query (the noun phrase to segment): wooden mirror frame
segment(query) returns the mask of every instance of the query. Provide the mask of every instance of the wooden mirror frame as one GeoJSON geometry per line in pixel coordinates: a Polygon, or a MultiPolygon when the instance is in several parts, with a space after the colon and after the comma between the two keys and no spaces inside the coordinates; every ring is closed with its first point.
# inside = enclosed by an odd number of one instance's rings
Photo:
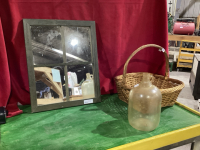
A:
{"type": "MultiPolygon", "coordinates": [[[[57,20],[35,19],[23,19],[24,30],[25,40],[26,51],[27,63],[28,70],[29,84],[30,93],[31,105],[32,112],[37,112],[50,110],[68,107],[82,105],[90,103],[94,103],[101,102],[100,86],[99,79],[98,59],[97,50],[96,35],[95,22],[93,21],[87,21],[65,20],[57,20]],[[90,31],[91,55],[91,62],[71,62],[73,63],[65,62],[57,64],[46,64],[34,65],[33,62],[33,55],[31,41],[31,26],[61,26],[82,27],[90,27],[90,31]],[[69,101],[69,95],[68,86],[69,85],[65,84],[66,94],[66,102],[55,103],[51,104],[38,106],[37,103],[35,76],[34,67],[47,67],[59,65],[64,67],[65,78],[65,82],[68,83],[67,72],[67,66],[74,65],[89,65],[87,64],[92,64],[94,79],[94,84],[95,96],[94,98],[75,100],[77,101],[69,101]]],[[[61,39],[62,49],[64,54],[66,53],[65,46],[64,38],[61,39]]],[[[63,37],[64,36],[63,29],[61,32],[61,37],[63,37]]],[[[64,58],[65,57],[66,59],[66,55],[62,57],[64,58]]]]}

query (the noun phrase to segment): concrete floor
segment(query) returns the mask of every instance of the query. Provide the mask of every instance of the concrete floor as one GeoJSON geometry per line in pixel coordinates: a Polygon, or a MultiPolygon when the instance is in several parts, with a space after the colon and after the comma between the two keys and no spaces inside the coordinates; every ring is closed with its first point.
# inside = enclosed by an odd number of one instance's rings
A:
{"type": "Polygon", "coordinates": [[[184,82],[185,86],[179,95],[177,101],[189,107],[198,111],[198,107],[197,103],[198,104],[196,100],[195,101],[192,95],[192,92],[189,85],[190,72],[170,72],[170,78],[172,78],[180,80],[184,82]]]}
{"type": "MultiPolygon", "coordinates": [[[[180,80],[184,82],[185,86],[179,95],[177,101],[189,107],[198,111],[198,104],[196,100],[194,100],[189,84],[190,72],[179,72],[173,71],[175,72],[170,72],[170,78],[172,78],[180,80]]],[[[191,146],[191,144],[188,144],[186,145],[172,149],[170,150],[190,150],[191,146]]]]}

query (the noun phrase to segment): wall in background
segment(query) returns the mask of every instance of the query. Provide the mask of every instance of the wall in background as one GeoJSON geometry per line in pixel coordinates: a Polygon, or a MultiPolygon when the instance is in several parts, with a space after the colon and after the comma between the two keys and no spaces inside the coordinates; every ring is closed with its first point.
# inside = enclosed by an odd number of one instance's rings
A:
{"type": "Polygon", "coordinates": [[[200,13],[200,0],[182,0],[181,3],[180,10],[178,11],[180,15],[179,14],[180,18],[185,17],[197,17],[200,13]]]}
{"type": "Polygon", "coordinates": [[[175,16],[176,6],[177,0],[167,0],[167,12],[169,12],[169,7],[171,6],[171,10],[170,13],[173,15],[171,16],[175,16]],[[169,5],[170,1],[172,3],[173,4],[169,5]]]}

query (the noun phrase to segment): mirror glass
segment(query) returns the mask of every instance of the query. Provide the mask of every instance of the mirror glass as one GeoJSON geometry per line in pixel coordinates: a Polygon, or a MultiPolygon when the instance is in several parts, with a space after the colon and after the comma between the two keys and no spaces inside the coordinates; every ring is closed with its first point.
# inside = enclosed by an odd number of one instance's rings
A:
{"type": "Polygon", "coordinates": [[[61,37],[60,26],[31,26],[31,44],[33,55],[33,63],[34,65],[45,64],[49,64],[62,63],[63,61],[63,54],[61,41],[61,37]]]}
{"type": "Polygon", "coordinates": [[[56,66],[54,67],[34,67],[35,77],[36,89],[37,101],[37,105],[45,105],[54,103],[58,103],[62,102],[66,100],[65,79],[64,72],[64,67],[62,66],[56,66]]]}
{"type": "Polygon", "coordinates": [[[64,32],[66,56],[67,58],[67,62],[90,62],[91,60],[91,54],[90,37],[90,28],[88,27],[69,27],[65,26],[63,27],[62,27],[64,32]]]}
{"type": "Polygon", "coordinates": [[[93,73],[92,64],[88,64],[90,65],[71,65],[67,67],[68,73],[68,83],[69,93],[70,101],[75,100],[79,100],[83,99],[94,98],[95,97],[94,82],[93,77],[93,73]]]}

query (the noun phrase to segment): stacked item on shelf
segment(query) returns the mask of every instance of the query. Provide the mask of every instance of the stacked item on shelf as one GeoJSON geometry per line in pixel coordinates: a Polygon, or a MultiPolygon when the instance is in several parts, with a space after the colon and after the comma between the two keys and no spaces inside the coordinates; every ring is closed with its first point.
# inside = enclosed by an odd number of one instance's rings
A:
{"type": "MultiPolygon", "coordinates": [[[[195,22],[193,18],[178,18],[175,24],[174,23],[173,33],[177,35],[170,35],[168,35],[168,40],[176,41],[176,44],[178,40],[179,41],[181,41],[179,51],[174,50],[170,50],[172,49],[169,45],[169,55],[171,55],[175,58],[172,60],[176,62],[176,60],[178,55],[177,66],[178,67],[191,68],[192,66],[193,61],[193,57],[195,53],[200,53],[200,49],[199,45],[200,41],[200,37],[192,35],[195,33],[195,35],[199,35],[198,32],[199,34],[200,15],[197,18],[196,31],[195,28],[195,22]],[[178,35],[176,34],[180,34],[178,35]]],[[[177,44],[175,45],[177,46],[177,44]]]]}

